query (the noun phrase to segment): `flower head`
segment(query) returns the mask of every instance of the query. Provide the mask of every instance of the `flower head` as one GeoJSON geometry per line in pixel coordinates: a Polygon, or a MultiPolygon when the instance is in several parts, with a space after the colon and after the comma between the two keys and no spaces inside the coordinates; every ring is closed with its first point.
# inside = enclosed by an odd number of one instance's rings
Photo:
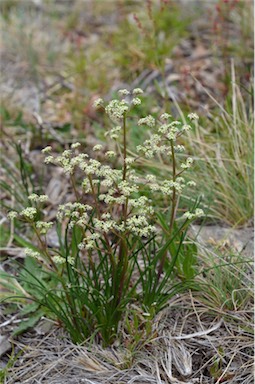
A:
{"type": "Polygon", "coordinates": [[[133,95],[136,95],[143,94],[143,90],[140,88],[135,88],[132,92],[133,95]]]}
{"type": "Polygon", "coordinates": [[[94,108],[98,108],[102,106],[104,102],[102,98],[99,98],[95,100],[93,104],[94,108]]]}
{"type": "Polygon", "coordinates": [[[54,159],[55,160],[53,156],[51,155],[52,156],[47,156],[44,161],[45,165],[46,164],[54,163],[54,159]]]}
{"type": "Polygon", "coordinates": [[[20,212],[20,215],[23,216],[27,219],[34,220],[36,215],[37,215],[37,211],[36,208],[31,207],[27,207],[29,208],[26,208],[20,212]]]}
{"type": "Polygon", "coordinates": [[[52,148],[51,146],[47,146],[43,149],[42,150],[41,152],[43,153],[47,153],[51,152],[52,148]]]}
{"type": "Polygon", "coordinates": [[[15,211],[10,211],[7,216],[8,216],[8,218],[12,220],[18,216],[18,213],[15,211]]]}
{"type": "Polygon", "coordinates": [[[199,118],[199,116],[195,113],[190,113],[189,115],[188,113],[188,118],[191,120],[198,120],[199,118]]]}
{"type": "Polygon", "coordinates": [[[93,147],[93,151],[99,151],[104,147],[100,144],[98,144],[93,147]]]}
{"type": "Polygon", "coordinates": [[[31,201],[37,203],[42,203],[47,201],[48,200],[48,196],[46,195],[38,195],[34,193],[30,195],[29,194],[28,199],[31,201]]]}
{"type": "Polygon", "coordinates": [[[32,250],[34,249],[29,248],[25,248],[24,251],[26,256],[31,257],[37,259],[39,259],[41,256],[39,252],[32,250]]]}
{"type": "Polygon", "coordinates": [[[160,116],[160,120],[163,121],[168,121],[171,117],[171,115],[167,113],[164,113],[160,116]]]}
{"type": "Polygon", "coordinates": [[[42,234],[45,235],[52,227],[53,226],[53,222],[49,222],[37,221],[36,223],[36,227],[39,231],[41,235],[42,234]]]}
{"type": "Polygon", "coordinates": [[[77,142],[75,144],[74,142],[71,146],[71,149],[75,149],[79,147],[80,145],[81,147],[81,143],[77,142]]]}
{"type": "Polygon", "coordinates": [[[116,156],[116,153],[113,151],[107,151],[105,155],[107,156],[105,157],[112,158],[116,156]]]}
{"type": "Polygon", "coordinates": [[[155,119],[150,115],[147,116],[143,118],[139,119],[138,124],[139,125],[146,125],[150,127],[154,127],[155,125],[155,119]]]}
{"type": "Polygon", "coordinates": [[[132,104],[135,105],[140,105],[141,103],[141,99],[137,97],[135,97],[134,99],[133,97],[132,104]]]}
{"type": "Polygon", "coordinates": [[[119,95],[122,96],[126,96],[130,94],[130,92],[126,89],[120,89],[118,92],[119,95]]]}
{"type": "Polygon", "coordinates": [[[129,108],[126,101],[124,100],[119,100],[113,99],[115,100],[110,101],[108,105],[106,106],[105,110],[108,115],[114,122],[118,122],[122,119],[124,115],[128,110],[129,108]]]}

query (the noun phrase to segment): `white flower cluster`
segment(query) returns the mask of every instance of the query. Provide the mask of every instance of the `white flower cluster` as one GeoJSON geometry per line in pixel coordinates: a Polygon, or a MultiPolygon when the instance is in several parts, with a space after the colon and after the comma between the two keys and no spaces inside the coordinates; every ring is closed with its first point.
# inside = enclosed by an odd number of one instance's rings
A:
{"type": "Polygon", "coordinates": [[[196,182],[192,180],[187,182],[187,186],[192,186],[190,187],[194,186],[195,187],[196,186],[196,182]]]}
{"type": "Polygon", "coordinates": [[[191,120],[198,120],[199,118],[199,116],[195,113],[190,113],[189,115],[188,113],[188,118],[191,120]]]}
{"type": "Polygon", "coordinates": [[[42,203],[47,201],[48,200],[48,196],[46,195],[38,195],[34,193],[30,195],[29,194],[28,199],[31,201],[37,203],[42,203]]]}
{"type": "Polygon", "coordinates": [[[19,214],[15,211],[10,211],[7,216],[10,220],[11,220],[15,219],[18,215],[19,214]]]}
{"type": "Polygon", "coordinates": [[[172,116],[171,115],[167,113],[164,113],[160,116],[160,120],[163,121],[168,121],[172,116]]]}
{"type": "Polygon", "coordinates": [[[24,251],[26,256],[28,256],[36,259],[40,259],[41,256],[39,252],[35,251],[30,248],[25,248],[24,251]]]}
{"type": "Polygon", "coordinates": [[[149,182],[155,183],[156,181],[156,176],[151,174],[147,174],[149,175],[146,175],[146,180],[149,182]]]}
{"type": "Polygon", "coordinates": [[[99,98],[95,100],[93,104],[93,105],[95,108],[99,108],[99,107],[103,106],[103,105],[104,102],[102,98],[99,98]]]}
{"type": "Polygon", "coordinates": [[[49,164],[54,162],[54,158],[51,154],[50,156],[47,156],[44,161],[46,163],[44,164],[49,164]]]}
{"type": "Polygon", "coordinates": [[[132,92],[133,95],[139,95],[143,94],[143,90],[140,88],[135,88],[132,92]]]}
{"type": "Polygon", "coordinates": [[[36,227],[39,231],[39,233],[43,235],[47,234],[48,231],[52,228],[53,224],[53,222],[49,222],[37,221],[36,223],[36,227]]]}
{"type": "Polygon", "coordinates": [[[116,155],[117,154],[113,151],[107,151],[106,153],[106,157],[110,158],[114,158],[116,155]]]}
{"type": "Polygon", "coordinates": [[[105,135],[106,136],[110,135],[109,136],[110,138],[114,140],[117,140],[119,137],[122,129],[121,126],[116,126],[111,129],[111,130],[106,132],[105,135]]]}
{"type": "Polygon", "coordinates": [[[42,153],[50,153],[52,151],[52,147],[50,146],[45,147],[43,150],[42,148],[42,153]]]}
{"type": "Polygon", "coordinates": [[[142,145],[137,146],[137,151],[139,152],[143,152],[146,158],[152,158],[156,155],[154,154],[163,154],[169,151],[170,147],[165,146],[167,145],[160,145],[161,141],[161,136],[157,134],[153,134],[150,139],[146,140],[142,145]]]}
{"type": "Polygon", "coordinates": [[[169,180],[163,180],[163,182],[158,181],[156,182],[149,174],[149,179],[147,176],[146,180],[150,182],[148,184],[150,189],[154,192],[159,192],[164,195],[166,196],[170,196],[172,195],[174,188],[177,193],[181,194],[182,193],[184,188],[186,187],[185,180],[183,177],[179,177],[175,180],[177,181],[169,180]]]}
{"type": "Polygon", "coordinates": [[[76,149],[81,146],[81,143],[77,142],[75,144],[74,142],[71,146],[71,149],[76,149]]]}
{"type": "Polygon", "coordinates": [[[93,151],[98,151],[102,150],[103,146],[100,144],[98,144],[93,147],[93,151]]]}
{"type": "Polygon", "coordinates": [[[126,89],[120,89],[118,92],[119,95],[122,96],[126,96],[130,94],[130,92],[126,89]]]}
{"type": "Polygon", "coordinates": [[[96,218],[93,222],[94,226],[94,228],[98,231],[102,233],[108,233],[114,230],[116,230],[118,229],[115,220],[113,220],[109,218],[106,220],[101,220],[96,218]]]}
{"type": "Polygon", "coordinates": [[[182,163],[181,166],[181,168],[186,169],[190,168],[193,163],[193,158],[189,157],[186,159],[186,163],[182,163]]]}
{"type": "Polygon", "coordinates": [[[155,125],[155,119],[150,115],[147,116],[143,118],[139,119],[138,123],[139,127],[141,125],[146,125],[150,127],[154,127],[155,125]]]}
{"type": "MultiPolygon", "coordinates": [[[[67,150],[61,155],[54,159],[54,163],[62,166],[66,173],[74,170],[75,166],[81,169],[85,175],[82,185],[85,193],[94,193],[94,187],[99,188],[98,200],[106,205],[106,211],[99,215],[93,215],[93,219],[89,212],[93,209],[91,206],[80,203],[69,203],[59,206],[57,215],[57,219],[62,222],[64,218],[69,218],[69,228],[78,225],[84,228],[88,225],[90,226],[90,234],[88,232],[79,246],[80,249],[93,249],[98,238],[99,234],[112,232],[119,233],[131,233],[141,236],[147,236],[155,230],[155,226],[151,225],[149,217],[153,215],[154,211],[148,198],[144,196],[140,196],[140,189],[139,178],[134,170],[130,169],[130,165],[136,160],[132,157],[125,158],[126,172],[126,177],[123,181],[123,169],[114,169],[110,166],[101,164],[98,160],[90,158],[86,155],[80,155],[74,156],[71,150],[67,150]],[[127,220],[124,220],[117,216],[113,216],[111,212],[116,211],[117,207],[121,207],[127,203],[127,220]]],[[[112,151],[107,151],[106,156],[110,157],[116,154],[112,151]]],[[[40,228],[46,230],[47,224],[40,224],[40,228]]]]}
{"type": "Polygon", "coordinates": [[[100,234],[96,232],[94,232],[84,238],[82,242],[78,245],[78,248],[81,250],[85,249],[88,250],[92,250],[96,248],[97,244],[96,242],[100,239],[100,234]]]}
{"type": "Polygon", "coordinates": [[[66,218],[70,219],[69,224],[69,228],[72,228],[75,224],[82,227],[86,226],[90,218],[88,212],[92,210],[93,209],[90,205],[79,203],[78,202],[74,203],[69,202],[69,203],[64,204],[59,206],[57,214],[57,220],[61,222],[65,218],[66,218]]]}
{"type": "Polygon", "coordinates": [[[110,101],[108,105],[106,106],[105,110],[108,115],[112,121],[117,123],[121,121],[123,118],[125,114],[129,109],[129,108],[128,104],[126,100],[119,100],[115,99],[111,101],[110,101]]]}
{"type": "MultiPolygon", "coordinates": [[[[65,258],[60,256],[61,255],[54,255],[52,259],[55,264],[57,264],[61,265],[66,263],[66,259],[65,258]]],[[[74,257],[70,256],[68,256],[67,261],[70,265],[74,265],[75,261],[74,257]]]]}
{"type": "Polygon", "coordinates": [[[126,180],[121,180],[121,174],[115,174],[114,176],[114,172],[111,176],[108,172],[108,174],[105,174],[105,178],[102,182],[102,185],[105,186],[112,187],[107,190],[107,193],[103,193],[99,195],[99,201],[103,201],[107,204],[114,204],[121,205],[125,203],[127,197],[131,197],[131,195],[139,191],[139,186],[130,181],[126,180]]]}
{"type": "MultiPolygon", "coordinates": [[[[120,89],[118,92],[119,96],[124,98],[128,96],[132,93],[133,97],[129,103],[126,99],[119,100],[115,99],[110,101],[106,107],[105,108],[106,113],[108,114],[111,120],[117,123],[118,123],[122,120],[124,116],[128,111],[131,106],[136,106],[141,104],[141,99],[136,96],[143,94],[143,90],[139,88],[136,88],[131,92],[126,89],[120,89]]],[[[95,108],[105,107],[104,106],[104,100],[101,98],[99,98],[95,100],[93,104],[95,108]]]]}
{"type": "MultiPolygon", "coordinates": [[[[137,151],[143,153],[146,158],[152,158],[156,155],[162,156],[163,155],[168,156],[172,156],[172,146],[181,135],[191,129],[191,126],[187,124],[183,124],[179,121],[171,120],[171,115],[167,113],[163,113],[159,119],[159,125],[156,133],[151,134],[150,138],[141,145],[137,146],[137,151]]],[[[154,118],[150,115],[138,120],[138,125],[146,125],[151,128],[156,127],[156,122],[154,118]]],[[[174,145],[173,148],[176,153],[185,151],[185,147],[182,145],[174,145]]],[[[188,158],[186,162],[180,166],[184,169],[189,169],[192,163],[192,159],[188,158]]],[[[194,113],[192,113],[187,116],[191,120],[198,120],[198,116],[194,113]]]]}
{"type": "Polygon", "coordinates": [[[88,155],[82,153],[76,156],[73,156],[73,149],[77,148],[80,144],[81,143],[76,143],[71,145],[72,149],[68,150],[66,150],[59,156],[53,157],[52,155],[45,158],[45,163],[48,164],[50,163],[61,166],[66,174],[73,174],[76,166],[81,164],[81,162],[88,158],[88,155]]]}
{"type": "Polygon", "coordinates": [[[132,104],[135,105],[140,105],[141,103],[141,99],[137,97],[135,97],[134,99],[133,97],[132,104]]]}
{"type": "MultiPolygon", "coordinates": [[[[24,209],[19,213],[15,211],[13,211],[9,212],[8,216],[11,220],[17,217],[24,219],[29,222],[35,222],[35,226],[40,234],[45,235],[52,227],[54,222],[50,222],[36,221],[36,218],[39,212],[37,208],[33,207],[28,207],[24,209]]],[[[30,201],[38,203],[39,202],[44,202],[44,201],[48,200],[48,196],[44,195],[31,194],[28,198],[30,201]]]]}
{"type": "Polygon", "coordinates": [[[180,153],[180,152],[184,152],[185,151],[185,147],[182,145],[178,145],[174,146],[174,148],[175,152],[180,153]]]}
{"type": "Polygon", "coordinates": [[[151,233],[156,232],[156,227],[152,225],[150,225],[145,215],[141,215],[137,216],[135,215],[128,219],[126,225],[128,230],[138,236],[143,237],[148,237],[151,233]]]}
{"type": "Polygon", "coordinates": [[[26,208],[20,212],[20,215],[29,220],[34,220],[37,214],[37,209],[32,207],[27,207],[29,208],[26,208]]]}
{"type": "Polygon", "coordinates": [[[196,208],[194,213],[189,212],[185,212],[183,216],[183,218],[190,220],[204,216],[204,211],[202,209],[198,208],[196,208]]]}
{"type": "MultiPolygon", "coordinates": [[[[178,137],[191,128],[189,125],[182,125],[182,123],[178,121],[174,121],[170,122],[165,122],[159,126],[156,133],[151,135],[150,139],[146,140],[143,145],[137,146],[138,152],[142,152],[147,158],[151,158],[157,155],[162,155],[171,156],[172,152],[172,147],[168,144],[176,141],[178,137]]],[[[138,121],[138,125],[145,124],[152,127],[155,125],[155,120],[150,116],[146,117],[138,121]]],[[[173,149],[177,152],[183,152],[186,148],[182,145],[175,145],[173,149]]],[[[163,114],[160,118],[161,121],[169,120],[171,116],[168,114],[163,114]]],[[[188,168],[191,163],[188,163],[186,168],[188,168]]]]}
{"type": "MultiPolygon", "coordinates": [[[[154,223],[154,211],[152,201],[144,193],[144,189],[159,193],[167,197],[172,196],[174,190],[179,196],[186,187],[196,185],[193,181],[187,181],[179,175],[192,166],[193,159],[189,157],[181,164],[176,159],[176,167],[180,168],[172,179],[159,181],[155,175],[147,175],[145,183],[139,177],[135,167],[131,168],[136,161],[138,157],[123,156],[122,167],[116,169],[109,165],[104,165],[98,160],[90,157],[86,154],[77,154],[74,150],[79,147],[81,143],[74,143],[59,156],[47,156],[45,162],[54,164],[62,167],[65,173],[72,175],[77,168],[83,172],[82,189],[85,194],[90,194],[95,200],[95,207],[79,202],[71,202],[58,206],[57,219],[61,222],[68,218],[68,228],[72,229],[75,224],[85,229],[78,249],[90,251],[99,247],[103,243],[102,236],[111,233],[119,237],[131,234],[142,237],[148,237],[156,231],[154,223]]],[[[136,149],[147,158],[151,158],[155,155],[172,160],[173,150],[176,154],[185,150],[184,146],[175,143],[179,136],[191,129],[190,125],[176,121],[167,113],[163,113],[157,121],[153,116],[149,115],[138,120],[138,126],[146,126],[155,131],[150,133],[150,138],[136,149]]],[[[118,140],[124,131],[123,126],[128,113],[132,107],[141,104],[141,99],[137,96],[143,93],[142,89],[136,88],[132,92],[124,89],[119,90],[120,100],[114,99],[105,106],[105,112],[116,125],[105,134],[114,140],[118,140]]],[[[53,224],[38,221],[36,225],[41,234],[46,234],[53,224]]],[[[193,219],[202,215],[203,211],[198,209],[193,213],[187,212],[182,218],[193,219]]],[[[36,213],[31,207],[29,211],[23,210],[23,216],[34,217],[36,213]]],[[[111,150],[105,153],[105,158],[110,159],[116,156],[115,152],[111,150]]],[[[102,145],[98,144],[93,147],[93,152],[103,151],[102,145]]],[[[105,102],[101,99],[97,99],[94,104],[103,107],[105,102]]],[[[189,120],[197,120],[197,114],[188,114],[189,120]]],[[[40,197],[32,195],[30,201],[41,201],[40,197]]],[[[55,257],[55,263],[63,262],[63,258],[55,257]]],[[[49,146],[43,152],[48,153],[52,150],[49,146]]]]}

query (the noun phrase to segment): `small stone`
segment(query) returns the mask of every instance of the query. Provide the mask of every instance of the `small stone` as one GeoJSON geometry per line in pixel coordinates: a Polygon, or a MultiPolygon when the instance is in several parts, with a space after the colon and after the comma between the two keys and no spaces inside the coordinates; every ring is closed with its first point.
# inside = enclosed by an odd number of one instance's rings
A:
{"type": "Polygon", "coordinates": [[[40,335],[44,335],[50,332],[50,331],[54,325],[55,324],[51,321],[43,319],[36,325],[35,329],[36,333],[40,335]]]}
{"type": "Polygon", "coordinates": [[[11,344],[8,339],[8,336],[4,336],[0,335],[0,357],[10,350],[12,348],[11,344]]]}

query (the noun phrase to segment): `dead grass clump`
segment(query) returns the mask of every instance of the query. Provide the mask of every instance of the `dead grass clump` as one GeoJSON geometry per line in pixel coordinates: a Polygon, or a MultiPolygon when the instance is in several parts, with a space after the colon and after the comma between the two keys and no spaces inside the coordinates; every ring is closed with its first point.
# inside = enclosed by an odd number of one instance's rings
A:
{"type": "MultiPolygon", "coordinates": [[[[54,328],[50,333],[43,336],[35,333],[28,333],[15,342],[16,348],[23,351],[21,356],[10,370],[5,384],[31,383],[64,384],[78,383],[95,384],[108,383],[139,384],[152,383],[150,384],[169,383],[187,384],[196,383],[241,383],[248,384],[252,383],[253,345],[252,335],[234,319],[221,317],[210,313],[206,307],[190,294],[179,298],[157,316],[153,323],[156,336],[150,340],[144,340],[143,347],[139,349],[132,355],[129,349],[124,346],[113,346],[103,350],[101,346],[94,344],[90,345],[86,344],[78,346],[71,343],[61,330],[54,328]]],[[[245,313],[238,313],[239,318],[246,317],[245,313]]]]}

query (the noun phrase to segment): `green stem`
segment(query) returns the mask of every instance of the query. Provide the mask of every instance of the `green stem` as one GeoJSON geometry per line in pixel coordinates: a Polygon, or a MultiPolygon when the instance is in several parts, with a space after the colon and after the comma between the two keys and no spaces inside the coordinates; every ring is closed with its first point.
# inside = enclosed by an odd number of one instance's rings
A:
{"type": "Polygon", "coordinates": [[[40,234],[36,227],[35,223],[32,223],[32,227],[41,246],[43,252],[46,256],[49,261],[50,262],[57,273],[59,276],[58,269],[51,256],[48,251],[45,243],[41,238],[40,234]]]}
{"type": "MultiPolygon", "coordinates": [[[[51,256],[47,250],[45,243],[42,240],[39,232],[36,227],[34,223],[33,222],[32,226],[40,244],[42,248],[43,252],[44,252],[54,268],[54,269],[60,279],[61,276],[58,269],[51,256]]],[[[73,322],[76,328],[77,326],[78,328],[78,324],[76,320],[76,314],[74,309],[73,302],[69,294],[68,288],[66,284],[63,280],[62,277],[60,280],[60,281],[63,288],[65,292],[66,297],[68,302],[72,317],[73,322]]]]}
{"type": "MultiPolygon", "coordinates": [[[[173,187],[172,202],[172,206],[170,223],[169,228],[169,234],[171,235],[176,214],[177,196],[175,187],[173,187]]],[[[176,162],[174,148],[173,140],[171,140],[171,149],[172,163],[173,181],[174,183],[176,180],[176,162]]]]}
{"type": "Polygon", "coordinates": [[[127,244],[125,238],[122,238],[121,241],[119,251],[119,260],[118,269],[120,269],[120,274],[118,291],[117,300],[117,305],[121,302],[121,298],[123,293],[123,290],[125,282],[126,274],[128,267],[128,259],[127,244]]]}
{"type": "MultiPolygon", "coordinates": [[[[176,215],[177,205],[177,196],[176,189],[173,185],[172,201],[171,214],[169,228],[168,235],[170,239],[171,234],[172,236],[173,227],[176,215]]],[[[171,147],[172,167],[172,177],[174,183],[176,180],[176,163],[173,140],[171,140],[170,143],[171,147]]],[[[158,282],[163,271],[167,255],[167,251],[166,251],[163,256],[160,262],[160,263],[157,276],[157,282],[158,282]]]]}
{"type": "MultiPolygon", "coordinates": [[[[107,245],[108,251],[110,257],[112,268],[112,278],[114,278],[115,274],[116,265],[113,254],[112,253],[112,249],[107,236],[106,233],[103,233],[103,235],[107,245]]],[[[101,214],[100,209],[98,203],[97,196],[93,185],[92,178],[90,175],[88,177],[91,189],[95,204],[97,212],[99,219],[101,219],[101,214]]]]}
{"type": "MultiPolygon", "coordinates": [[[[125,233],[121,238],[119,250],[119,259],[117,268],[120,272],[119,281],[119,286],[114,288],[116,293],[116,288],[118,289],[117,296],[116,295],[117,301],[117,306],[121,301],[121,299],[125,282],[126,272],[128,268],[128,256],[127,245],[125,237],[125,233]]],[[[123,171],[122,180],[124,181],[126,180],[127,172],[126,157],[127,159],[127,141],[126,116],[124,113],[123,120],[123,171]]],[[[126,225],[127,216],[128,202],[128,197],[125,202],[122,206],[122,219],[126,225]]]]}
{"type": "Polygon", "coordinates": [[[124,113],[123,120],[123,177],[123,181],[126,180],[126,173],[127,169],[126,164],[127,151],[127,147],[126,128],[126,116],[124,113]]]}
{"type": "Polygon", "coordinates": [[[79,201],[79,194],[76,187],[75,182],[73,175],[71,175],[70,178],[74,193],[77,201],[79,201]]]}

